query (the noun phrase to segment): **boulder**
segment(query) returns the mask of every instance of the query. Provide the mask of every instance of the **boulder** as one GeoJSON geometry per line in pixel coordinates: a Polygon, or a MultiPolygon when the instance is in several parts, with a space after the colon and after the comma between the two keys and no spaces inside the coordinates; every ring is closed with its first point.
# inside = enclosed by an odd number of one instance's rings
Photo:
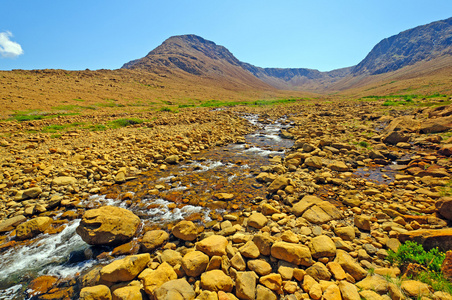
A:
{"type": "Polygon", "coordinates": [[[340,264],[343,269],[352,276],[355,280],[359,281],[363,279],[367,276],[367,271],[360,266],[346,251],[338,249],[336,255],[336,257],[334,261],[340,264]]]}
{"type": "Polygon", "coordinates": [[[165,158],[165,162],[169,164],[177,164],[179,161],[179,156],[177,155],[171,155],[165,158]]]}
{"type": "Polygon", "coordinates": [[[313,264],[311,253],[308,247],[297,244],[290,243],[284,242],[277,242],[272,245],[271,250],[271,255],[275,258],[283,260],[297,265],[310,266],[313,264]]]}
{"type": "Polygon", "coordinates": [[[197,243],[196,244],[196,249],[203,252],[209,256],[211,257],[214,256],[221,256],[226,255],[226,248],[228,244],[228,240],[223,236],[217,235],[213,235],[204,239],[197,243]]]}
{"type": "Polygon", "coordinates": [[[306,270],[306,274],[310,276],[316,280],[317,281],[323,280],[328,281],[331,279],[331,274],[323,263],[320,262],[316,262],[306,270]]]}
{"type": "Polygon", "coordinates": [[[452,197],[444,197],[440,199],[435,203],[435,205],[436,207],[441,216],[448,220],[452,221],[452,197]]]}
{"type": "Polygon", "coordinates": [[[32,238],[42,233],[52,224],[53,220],[52,218],[48,217],[37,217],[19,225],[16,228],[16,236],[18,240],[23,240],[32,238]]]}
{"type": "Polygon", "coordinates": [[[259,249],[253,241],[248,241],[246,244],[239,248],[239,251],[244,257],[249,258],[255,258],[259,257],[260,253],[259,249]]]}
{"type": "Polygon", "coordinates": [[[271,247],[273,244],[274,240],[269,236],[262,234],[255,234],[253,238],[253,241],[258,248],[261,254],[267,256],[271,254],[271,247]]]}
{"type": "Polygon", "coordinates": [[[149,252],[144,254],[132,255],[126,257],[122,259],[116,260],[109,264],[103,267],[100,272],[101,278],[102,280],[110,282],[116,282],[131,281],[140,273],[145,269],[147,265],[150,261],[150,256],[149,252]]]}
{"type": "Polygon", "coordinates": [[[221,270],[212,270],[207,272],[206,272],[201,275],[201,287],[204,289],[217,292],[220,291],[231,292],[234,286],[234,283],[232,279],[228,276],[221,270]]]}
{"type": "Polygon", "coordinates": [[[275,293],[266,287],[262,285],[258,284],[256,288],[256,300],[277,300],[278,298],[275,293]]]}
{"type": "Polygon", "coordinates": [[[371,275],[373,276],[368,276],[359,282],[356,283],[356,286],[361,290],[371,290],[376,292],[380,294],[384,294],[388,293],[388,288],[389,290],[388,284],[389,282],[383,276],[377,275],[371,275]]]}
{"type": "Polygon", "coordinates": [[[135,235],[141,222],[140,218],[130,211],[123,208],[112,206],[104,206],[99,208],[86,211],[83,216],[81,221],[76,231],[87,244],[94,245],[116,245],[125,243],[131,240],[135,235]]]}
{"type": "Polygon", "coordinates": [[[305,211],[314,205],[319,203],[323,201],[319,198],[315,196],[311,195],[305,195],[300,201],[293,205],[292,212],[298,217],[302,215],[305,211]]]}
{"type": "Polygon", "coordinates": [[[28,189],[20,191],[18,193],[15,200],[18,201],[32,198],[36,198],[38,196],[42,193],[42,189],[39,187],[33,187],[28,189]]]}
{"type": "Polygon", "coordinates": [[[312,257],[316,258],[317,259],[323,257],[334,257],[336,254],[336,248],[335,244],[331,238],[325,235],[321,235],[312,239],[310,244],[309,245],[312,257]]]}
{"type": "Polygon", "coordinates": [[[435,133],[444,132],[449,130],[452,129],[452,116],[448,116],[446,117],[442,117],[431,119],[423,120],[423,121],[420,125],[419,132],[425,134],[430,133],[435,133]]]}
{"type": "Polygon", "coordinates": [[[371,216],[363,215],[355,215],[354,222],[355,226],[361,230],[370,231],[371,221],[372,217],[371,216]]]}
{"type": "Polygon", "coordinates": [[[437,247],[440,251],[445,252],[452,250],[452,228],[446,228],[442,229],[422,229],[405,232],[399,234],[398,238],[401,243],[405,242],[409,240],[414,241],[420,244],[427,250],[437,247]]]}
{"type": "Polygon", "coordinates": [[[151,252],[155,250],[157,248],[163,245],[169,238],[169,234],[166,232],[162,230],[150,230],[152,231],[147,231],[144,235],[142,239],[141,246],[141,250],[144,252],[151,252]]]}
{"type": "Polygon", "coordinates": [[[383,137],[382,140],[385,144],[390,144],[395,145],[400,142],[408,142],[410,138],[410,136],[404,133],[397,131],[392,131],[383,137]]]}
{"type": "Polygon", "coordinates": [[[346,226],[342,227],[338,227],[334,228],[334,230],[335,234],[343,240],[346,241],[353,241],[355,238],[355,231],[354,227],[350,226],[346,226]]]}
{"type": "Polygon", "coordinates": [[[143,271],[147,273],[144,276],[140,275],[141,281],[143,288],[148,295],[152,298],[154,290],[162,285],[166,282],[177,279],[177,275],[173,268],[172,268],[168,263],[164,262],[158,266],[157,269],[149,272],[143,271]]]}
{"type": "Polygon", "coordinates": [[[326,300],[342,300],[340,288],[335,284],[331,284],[324,290],[323,295],[323,299],[326,300]]]}
{"type": "Polygon", "coordinates": [[[267,275],[271,273],[272,272],[272,268],[270,264],[264,260],[259,260],[249,260],[247,263],[248,269],[255,272],[257,274],[261,276],[267,275]]]}
{"type": "Polygon", "coordinates": [[[184,255],[182,259],[182,264],[181,264],[187,276],[196,277],[200,275],[205,271],[207,266],[209,262],[209,256],[200,251],[191,251],[184,255]]]}
{"type": "Polygon", "coordinates": [[[271,274],[263,276],[259,278],[259,283],[263,285],[271,290],[277,291],[281,289],[282,283],[282,278],[280,274],[272,273],[271,274]]]}
{"type": "Polygon", "coordinates": [[[184,220],[178,223],[173,227],[172,232],[173,235],[178,238],[187,241],[192,241],[196,239],[197,237],[197,228],[195,224],[193,222],[184,220]]]}
{"type": "Polygon", "coordinates": [[[96,286],[81,288],[79,300],[111,300],[112,298],[110,290],[107,286],[103,285],[96,285],[96,286]]]}
{"type": "Polygon", "coordinates": [[[194,290],[190,284],[186,280],[182,278],[183,279],[177,279],[169,281],[165,283],[159,287],[154,290],[154,300],[171,300],[175,299],[180,300],[194,300],[196,295],[194,290]]]}
{"type": "Polygon", "coordinates": [[[361,299],[366,300],[383,300],[386,298],[384,298],[377,293],[373,291],[369,290],[366,290],[359,292],[361,299]]]}
{"type": "Polygon", "coordinates": [[[332,161],[328,166],[331,170],[339,172],[345,172],[349,171],[349,168],[344,162],[340,161],[332,161]]]}

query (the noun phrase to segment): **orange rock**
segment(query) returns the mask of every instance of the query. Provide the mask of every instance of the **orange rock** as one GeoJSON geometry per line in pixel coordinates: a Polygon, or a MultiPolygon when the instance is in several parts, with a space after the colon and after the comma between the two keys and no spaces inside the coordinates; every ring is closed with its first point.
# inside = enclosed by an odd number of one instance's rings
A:
{"type": "Polygon", "coordinates": [[[409,240],[414,241],[422,245],[427,250],[438,247],[440,251],[445,251],[452,250],[452,228],[446,228],[444,229],[423,229],[411,231],[404,233],[400,233],[398,238],[401,242],[405,242],[409,240]]]}
{"type": "Polygon", "coordinates": [[[28,286],[28,293],[29,297],[30,297],[47,293],[47,292],[53,288],[58,279],[56,277],[52,276],[45,275],[37,278],[30,282],[28,286]]]}
{"type": "Polygon", "coordinates": [[[446,253],[446,257],[442,264],[441,269],[442,272],[444,276],[452,280],[452,251],[447,251],[446,253]]]}

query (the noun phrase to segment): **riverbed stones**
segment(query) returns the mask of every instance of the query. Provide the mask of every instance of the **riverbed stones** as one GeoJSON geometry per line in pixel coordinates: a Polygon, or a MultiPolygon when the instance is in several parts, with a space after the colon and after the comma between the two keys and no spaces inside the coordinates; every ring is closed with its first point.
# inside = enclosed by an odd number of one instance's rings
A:
{"type": "Polygon", "coordinates": [[[115,289],[112,294],[112,299],[115,300],[142,300],[143,296],[141,292],[141,287],[139,286],[126,286],[115,289]]]}
{"type": "Polygon", "coordinates": [[[363,279],[367,276],[367,271],[360,266],[346,251],[338,249],[336,253],[336,257],[334,261],[341,265],[342,268],[348,273],[356,280],[359,281],[363,279]]]}
{"type": "Polygon", "coordinates": [[[254,300],[255,299],[256,289],[256,276],[254,272],[238,272],[236,280],[235,289],[236,287],[236,296],[240,299],[250,300],[254,300]]]}
{"type": "Polygon", "coordinates": [[[209,256],[200,251],[191,251],[193,252],[189,252],[182,257],[182,262],[181,264],[187,276],[196,277],[203,273],[206,269],[207,266],[209,262],[209,256]]]}
{"type": "Polygon", "coordinates": [[[279,190],[283,190],[288,184],[289,186],[290,179],[282,175],[279,176],[277,176],[275,180],[271,183],[267,189],[269,193],[274,193],[278,191],[279,190]]]}
{"type": "Polygon", "coordinates": [[[268,221],[267,217],[261,213],[257,212],[253,212],[249,218],[248,221],[248,225],[257,229],[260,229],[265,226],[268,221]]]}
{"type": "Polygon", "coordinates": [[[42,233],[52,224],[53,220],[52,218],[48,217],[38,217],[28,221],[17,226],[16,231],[16,236],[18,240],[23,240],[32,238],[42,233]]]}
{"type": "Polygon", "coordinates": [[[234,281],[221,270],[212,270],[207,272],[206,272],[201,275],[201,286],[202,288],[210,291],[214,291],[219,292],[217,291],[231,292],[234,286],[234,281]]]}
{"type": "Polygon", "coordinates": [[[197,237],[197,228],[195,224],[191,221],[188,221],[184,220],[179,222],[174,226],[172,230],[172,234],[176,237],[185,241],[192,241],[196,239],[197,237]]]}
{"type": "Polygon", "coordinates": [[[159,287],[154,290],[154,300],[169,300],[173,299],[188,300],[192,300],[195,298],[196,294],[192,287],[185,279],[181,278],[182,279],[177,279],[169,281],[163,284],[159,287]]]}
{"type": "Polygon", "coordinates": [[[452,250],[452,228],[446,228],[442,229],[423,229],[415,230],[407,232],[400,233],[398,237],[400,242],[405,242],[409,240],[414,241],[420,244],[427,250],[437,247],[440,251],[447,252],[448,250],[452,250]]]}
{"type": "Polygon", "coordinates": [[[298,265],[309,266],[313,264],[311,253],[308,247],[297,244],[290,243],[284,242],[277,242],[272,245],[271,250],[271,255],[276,258],[298,265]]]}
{"type": "Polygon", "coordinates": [[[166,282],[177,279],[177,275],[173,268],[172,268],[168,263],[164,262],[158,266],[157,269],[148,271],[144,270],[143,272],[147,272],[144,276],[140,275],[142,285],[145,291],[148,295],[152,297],[154,290],[162,285],[166,282]]]}
{"type": "Polygon", "coordinates": [[[100,272],[101,279],[110,282],[116,282],[129,281],[134,279],[138,274],[142,272],[150,261],[150,253],[141,254],[128,256],[122,259],[116,260],[109,264],[103,267],[100,272]]]}
{"type": "Polygon", "coordinates": [[[112,298],[110,290],[107,286],[103,285],[95,285],[97,286],[87,287],[83,288],[80,292],[80,296],[79,299],[86,300],[111,300],[112,298]]]}
{"type": "Polygon", "coordinates": [[[87,244],[94,245],[116,245],[130,241],[135,235],[141,222],[140,218],[130,211],[126,209],[112,206],[106,206],[86,211],[83,216],[79,226],[77,227],[76,231],[87,244]]]}
{"type": "Polygon", "coordinates": [[[12,230],[18,225],[26,221],[28,219],[23,215],[17,215],[19,216],[12,217],[8,219],[4,220],[0,222],[0,233],[3,232],[11,231],[12,230]]]}
{"type": "Polygon", "coordinates": [[[78,181],[77,180],[75,177],[67,176],[61,176],[53,179],[52,184],[58,186],[65,186],[69,185],[74,184],[78,181]]]}
{"type": "Polygon", "coordinates": [[[144,235],[142,239],[141,246],[142,251],[146,252],[150,252],[161,246],[169,239],[169,235],[166,231],[162,230],[150,230],[152,231],[147,231],[144,235]]]}
{"type": "Polygon", "coordinates": [[[401,288],[403,291],[407,296],[416,298],[417,297],[427,296],[431,293],[430,292],[428,285],[424,283],[414,280],[406,280],[401,282],[401,288]]]}
{"type": "Polygon", "coordinates": [[[312,239],[310,245],[309,243],[309,248],[311,252],[312,257],[316,258],[317,259],[321,257],[335,257],[336,253],[336,248],[335,244],[331,239],[331,238],[325,235],[321,235],[312,239]]]}
{"type": "Polygon", "coordinates": [[[215,256],[221,256],[226,255],[226,248],[228,244],[228,240],[223,236],[217,235],[212,235],[196,243],[196,250],[198,250],[206,254],[210,257],[215,256]]]}

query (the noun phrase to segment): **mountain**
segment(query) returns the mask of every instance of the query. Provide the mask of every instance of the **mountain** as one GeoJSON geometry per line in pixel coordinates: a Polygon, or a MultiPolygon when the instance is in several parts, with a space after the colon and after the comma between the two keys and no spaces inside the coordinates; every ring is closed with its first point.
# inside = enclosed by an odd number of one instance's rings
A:
{"type": "MultiPolygon", "coordinates": [[[[123,69],[139,70],[157,74],[166,73],[182,76],[181,74],[212,80],[225,89],[248,89],[269,91],[274,89],[312,92],[319,93],[328,93],[354,89],[366,89],[367,84],[378,87],[380,80],[385,86],[389,82],[404,81],[408,86],[413,78],[412,73],[419,77],[428,76],[436,86],[444,85],[447,80],[448,71],[452,66],[449,58],[452,54],[452,18],[450,18],[407,30],[380,41],[358,65],[325,72],[321,72],[315,69],[297,68],[263,68],[239,61],[231,52],[224,47],[195,35],[184,35],[171,37],[141,59],[134,60],[123,65],[123,69]]],[[[418,80],[418,88],[427,85],[422,80],[418,80]]],[[[400,85],[398,89],[403,92],[404,87],[400,85]]]]}
{"type": "Polygon", "coordinates": [[[241,62],[228,50],[224,47],[216,44],[201,37],[194,35],[181,35],[171,37],[166,40],[159,46],[140,59],[134,60],[123,65],[121,69],[143,70],[156,73],[173,73],[176,71],[182,71],[191,75],[208,77],[221,80],[225,84],[229,83],[244,88],[254,88],[267,90],[276,88],[260,80],[241,66],[241,62]]]}
{"type": "Polygon", "coordinates": [[[448,19],[439,21],[404,31],[398,34],[385,39],[379,42],[361,62],[352,69],[352,75],[359,75],[363,74],[374,75],[395,71],[409,65],[412,65],[420,61],[428,61],[443,55],[452,55],[452,18],[448,19]]]}

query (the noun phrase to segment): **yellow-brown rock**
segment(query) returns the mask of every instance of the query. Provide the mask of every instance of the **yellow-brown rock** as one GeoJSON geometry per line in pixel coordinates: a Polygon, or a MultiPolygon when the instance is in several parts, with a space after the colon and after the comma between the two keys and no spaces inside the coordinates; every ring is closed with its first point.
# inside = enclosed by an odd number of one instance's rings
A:
{"type": "Polygon", "coordinates": [[[83,288],[80,292],[80,296],[79,299],[82,300],[111,300],[112,298],[110,290],[107,286],[103,285],[96,285],[98,286],[87,287],[83,288]]]}
{"type": "Polygon", "coordinates": [[[200,251],[191,251],[184,255],[182,259],[182,264],[181,264],[187,276],[196,277],[200,275],[205,271],[207,266],[209,262],[209,256],[200,251]]]}
{"type": "Polygon", "coordinates": [[[86,211],[83,216],[79,226],[77,227],[76,231],[84,241],[91,245],[115,245],[125,243],[131,240],[136,233],[141,220],[132,212],[126,209],[112,206],[106,206],[86,211]]]}
{"type": "Polygon", "coordinates": [[[263,276],[259,278],[259,283],[263,285],[271,290],[278,291],[280,288],[281,290],[282,283],[282,279],[280,274],[272,273],[271,274],[263,276]]]}
{"type": "Polygon", "coordinates": [[[308,247],[297,244],[290,243],[284,242],[277,242],[272,245],[271,250],[271,255],[277,259],[281,259],[294,264],[306,266],[311,266],[313,263],[310,251],[308,247]]]}
{"type": "Polygon", "coordinates": [[[150,252],[161,246],[169,239],[169,235],[166,231],[160,230],[150,230],[152,231],[147,231],[144,235],[141,244],[141,250],[144,252],[150,252]]]}
{"type": "Polygon", "coordinates": [[[234,285],[233,280],[222,271],[220,270],[212,270],[207,272],[206,272],[201,275],[201,287],[204,289],[217,292],[220,291],[231,292],[233,288],[234,285]]]}
{"type": "Polygon", "coordinates": [[[152,297],[154,290],[162,285],[166,282],[172,280],[177,279],[177,275],[174,270],[168,263],[164,262],[165,263],[160,264],[158,268],[154,271],[146,272],[145,276],[141,278],[142,285],[146,293],[152,297]]]}
{"type": "Polygon", "coordinates": [[[120,282],[133,280],[135,277],[145,269],[150,260],[150,253],[141,254],[128,256],[122,259],[116,260],[109,264],[103,267],[100,272],[101,276],[101,279],[110,282],[120,282]]]}
{"type": "Polygon", "coordinates": [[[196,249],[203,252],[209,256],[211,257],[214,256],[221,256],[226,255],[226,247],[228,244],[228,240],[223,236],[217,235],[213,235],[204,239],[197,243],[196,244],[196,249]]]}
{"type": "Polygon", "coordinates": [[[38,217],[21,224],[16,227],[16,237],[20,240],[29,239],[36,236],[41,233],[42,233],[52,224],[53,220],[52,218],[48,217],[38,217]]]}
{"type": "Polygon", "coordinates": [[[138,286],[126,286],[114,290],[112,294],[112,300],[142,300],[143,296],[141,292],[141,288],[138,286]]]}
{"type": "Polygon", "coordinates": [[[196,226],[193,222],[184,220],[178,223],[173,227],[172,232],[173,235],[178,238],[187,241],[192,241],[196,239],[197,235],[197,228],[196,226]]]}

